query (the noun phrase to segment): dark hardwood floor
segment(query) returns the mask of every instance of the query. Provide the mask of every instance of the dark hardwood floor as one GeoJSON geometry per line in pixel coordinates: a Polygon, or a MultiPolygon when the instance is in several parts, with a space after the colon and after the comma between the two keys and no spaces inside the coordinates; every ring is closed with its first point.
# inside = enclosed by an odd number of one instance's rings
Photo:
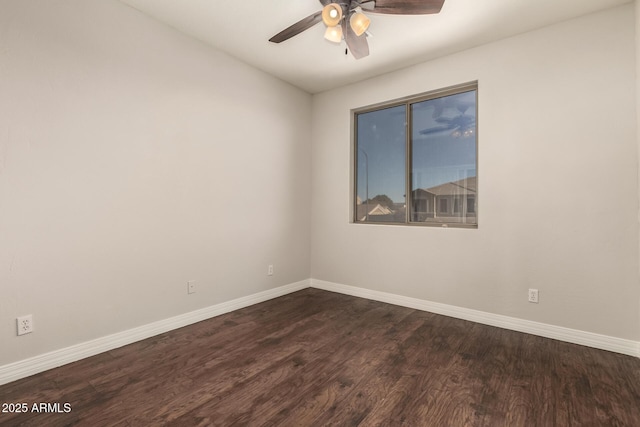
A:
{"type": "Polygon", "coordinates": [[[38,403],[70,403],[70,413],[0,413],[1,426],[204,426],[208,425],[287,426],[343,425],[350,426],[640,426],[640,359],[414,310],[313,289],[305,290],[192,325],[0,387],[0,403],[38,403]]]}

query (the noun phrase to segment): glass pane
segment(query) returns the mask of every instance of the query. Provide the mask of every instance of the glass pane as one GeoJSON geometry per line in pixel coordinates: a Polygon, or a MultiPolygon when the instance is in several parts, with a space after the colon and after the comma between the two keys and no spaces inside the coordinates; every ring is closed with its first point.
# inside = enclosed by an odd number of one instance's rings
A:
{"type": "Polygon", "coordinates": [[[477,188],[476,166],[477,162],[476,147],[476,90],[411,104],[412,124],[411,191],[412,202],[411,221],[417,222],[477,224],[476,212],[477,188]]]}
{"type": "Polygon", "coordinates": [[[356,147],[356,186],[357,190],[356,205],[356,222],[406,222],[406,204],[405,200],[406,190],[406,148],[406,107],[403,105],[356,115],[357,136],[356,147]]]}

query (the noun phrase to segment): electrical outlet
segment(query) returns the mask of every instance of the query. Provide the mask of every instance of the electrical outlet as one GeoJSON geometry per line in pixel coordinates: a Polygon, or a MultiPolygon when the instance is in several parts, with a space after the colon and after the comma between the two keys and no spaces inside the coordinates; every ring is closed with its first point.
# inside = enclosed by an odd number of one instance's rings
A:
{"type": "Polygon", "coordinates": [[[539,301],[539,297],[538,290],[536,289],[529,289],[528,292],[528,301],[532,303],[538,303],[539,301]]]}
{"type": "Polygon", "coordinates": [[[19,317],[16,319],[17,327],[17,334],[18,336],[34,332],[33,318],[32,315],[27,315],[25,316],[19,317]]]}
{"type": "Polygon", "coordinates": [[[187,282],[187,292],[188,294],[192,294],[196,292],[196,281],[192,280],[187,282]]]}
{"type": "Polygon", "coordinates": [[[274,273],[274,267],[273,265],[269,265],[268,268],[268,273],[266,273],[270,276],[272,276],[274,273]]]}

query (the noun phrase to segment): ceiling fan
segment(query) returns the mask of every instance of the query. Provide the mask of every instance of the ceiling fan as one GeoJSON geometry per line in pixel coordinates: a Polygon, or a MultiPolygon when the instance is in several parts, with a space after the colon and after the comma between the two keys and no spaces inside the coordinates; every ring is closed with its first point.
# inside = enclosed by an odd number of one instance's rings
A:
{"type": "Polygon", "coordinates": [[[369,48],[366,38],[370,20],[361,10],[365,10],[369,13],[404,15],[434,14],[439,13],[445,0],[319,0],[323,7],[320,11],[306,17],[273,36],[269,41],[275,43],[280,43],[299,34],[322,21],[326,24],[325,39],[339,44],[344,38],[348,48],[356,59],[360,59],[369,55],[369,48]]]}

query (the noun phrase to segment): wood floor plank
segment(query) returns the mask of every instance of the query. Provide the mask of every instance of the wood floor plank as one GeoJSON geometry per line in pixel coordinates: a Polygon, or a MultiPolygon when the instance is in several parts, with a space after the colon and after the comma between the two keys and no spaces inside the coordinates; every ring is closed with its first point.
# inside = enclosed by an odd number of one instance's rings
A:
{"type": "Polygon", "coordinates": [[[36,403],[70,402],[73,411],[66,413],[0,413],[0,426],[138,426],[155,425],[178,426],[380,426],[640,426],[640,359],[363,299],[312,289],[308,289],[175,330],[0,387],[0,403],[36,403]]]}
{"type": "MultiPolygon", "coordinates": [[[[319,335],[318,343],[323,343],[322,336],[333,337],[329,342],[323,344],[320,348],[316,349],[320,358],[316,357],[311,358],[312,367],[310,372],[314,372],[313,367],[315,362],[315,370],[317,374],[327,374],[326,364],[333,361],[340,362],[344,360],[349,360],[352,364],[354,359],[362,349],[362,345],[357,345],[357,339],[364,339],[360,334],[369,333],[376,328],[376,325],[387,325],[386,321],[382,320],[386,314],[389,314],[387,309],[377,307],[364,313],[359,316],[349,316],[343,319],[341,323],[341,331],[338,336],[327,334],[319,335]],[[362,328],[366,324],[370,328],[362,328]],[[336,355],[336,348],[340,351],[336,355]],[[342,351],[349,351],[343,355],[342,351]],[[343,338],[347,339],[346,343],[343,338]],[[355,330],[358,334],[354,334],[355,330]]],[[[341,385],[349,381],[345,376],[346,367],[344,363],[340,364],[335,363],[336,368],[327,380],[332,380],[341,381],[341,385]]],[[[251,412],[264,418],[264,409],[257,411],[256,408],[252,408],[251,412]]],[[[273,405],[272,399],[258,399],[258,401],[267,401],[273,405]]],[[[307,355],[308,360],[311,355],[307,355]]],[[[307,366],[311,365],[307,362],[307,366]]]]}
{"type": "Polygon", "coordinates": [[[364,421],[379,403],[385,399],[395,385],[403,376],[402,366],[410,361],[403,352],[403,347],[406,343],[420,327],[424,326],[425,319],[415,315],[415,312],[411,312],[399,321],[393,323],[391,329],[379,337],[376,346],[362,346],[366,349],[363,353],[364,358],[369,359],[368,363],[360,363],[356,360],[353,369],[354,384],[341,397],[339,405],[333,415],[325,414],[317,421],[322,424],[331,424],[335,418],[345,420],[352,425],[357,425],[364,421]],[[393,333],[395,339],[389,340],[389,332],[393,333]]]}

